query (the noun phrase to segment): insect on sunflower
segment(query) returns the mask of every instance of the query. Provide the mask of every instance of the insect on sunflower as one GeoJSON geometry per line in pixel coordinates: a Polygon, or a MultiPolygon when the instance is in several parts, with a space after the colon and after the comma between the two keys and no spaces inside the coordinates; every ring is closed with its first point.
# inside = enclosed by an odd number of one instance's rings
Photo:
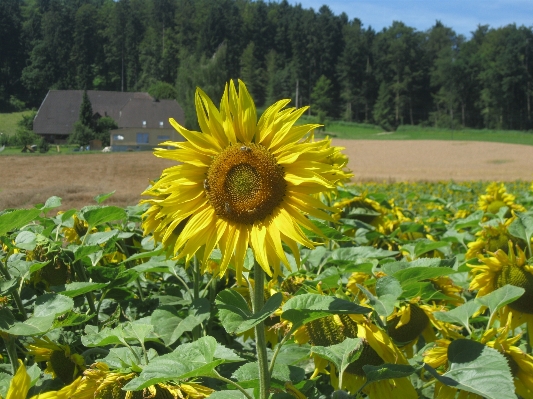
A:
{"type": "Polygon", "coordinates": [[[196,110],[201,132],[190,131],[170,118],[171,125],[186,139],[182,142],[167,142],[160,144],[174,149],[157,149],[154,155],[182,163],[164,170],[160,179],[142,194],[154,197],[145,201],[152,205],[145,214],[143,226],[145,234],[153,232],[155,239],[159,240],[179,258],[191,259],[197,253],[205,264],[214,248],[218,246],[222,254],[220,274],[224,273],[231,260],[239,280],[242,273],[245,255],[248,247],[253,250],[256,261],[268,275],[280,274],[280,262],[291,268],[281,243],[290,248],[299,264],[298,244],[313,248],[313,242],[309,240],[302,228],[321,234],[319,230],[305,215],[332,221],[327,211],[333,211],[316,198],[316,194],[334,190],[339,179],[347,177],[337,164],[328,163],[327,159],[340,151],[338,147],[326,146],[320,141],[306,140],[310,131],[319,126],[311,124],[295,126],[296,121],[307,109],[285,108],[291,100],[281,100],[269,107],[258,121],[254,103],[243,82],[239,80],[238,87],[231,81],[226,85],[219,110],[201,89],[197,89],[195,99],[196,110]]]}

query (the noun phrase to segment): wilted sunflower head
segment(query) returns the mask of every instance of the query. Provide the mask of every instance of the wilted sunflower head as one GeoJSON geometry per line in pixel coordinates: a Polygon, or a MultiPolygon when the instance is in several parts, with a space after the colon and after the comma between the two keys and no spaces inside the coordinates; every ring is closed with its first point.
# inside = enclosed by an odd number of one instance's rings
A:
{"type": "Polygon", "coordinates": [[[386,213],[386,211],[378,202],[367,197],[368,193],[364,193],[351,198],[342,200],[334,204],[334,207],[338,210],[335,216],[336,219],[343,218],[348,218],[360,220],[368,224],[374,225],[379,224],[380,220],[386,213]]]}
{"type": "Polygon", "coordinates": [[[68,384],[72,383],[85,369],[85,362],[82,356],[76,353],[72,353],[71,349],[69,345],[58,344],[51,341],[47,336],[41,339],[35,339],[33,344],[26,345],[28,355],[34,356],[36,362],[46,362],[47,366],[45,372],[50,374],[55,378],[59,378],[63,383],[68,384]]]}
{"type": "Polygon", "coordinates": [[[517,239],[508,232],[508,227],[514,219],[514,217],[507,219],[504,223],[490,224],[488,223],[484,224],[482,230],[476,233],[476,241],[468,243],[468,250],[465,256],[468,259],[472,259],[481,254],[484,254],[488,252],[496,252],[499,248],[505,252],[508,252],[508,246],[509,240],[517,244],[517,239]]]}
{"type": "Polygon", "coordinates": [[[336,154],[339,150],[324,143],[306,139],[306,135],[319,125],[294,125],[306,109],[284,108],[291,100],[278,101],[266,110],[258,121],[254,103],[243,82],[239,81],[238,87],[231,81],[225,88],[219,110],[201,89],[196,90],[195,103],[201,132],[189,131],[170,118],[170,123],[185,138],[185,142],[166,142],[161,144],[175,149],[157,149],[155,155],[182,163],[164,170],[160,179],[142,194],[153,198],[142,201],[151,205],[143,219],[143,228],[146,234],[153,232],[156,239],[160,239],[165,247],[171,247],[176,257],[190,260],[197,252],[205,263],[216,246],[222,253],[220,274],[224,273],[231,261],[240,282],[247,248],[252,248],[256,260],[268,275],[281,274],[280,263],[291,269],[281,243],[290,248],[299,264],[298,244],[313,248],[313,243],[306,236],[301,227],[321,235],[320,231],[304,214],[326,220],[333,220],[327,212],[332,210],[316,198],[317,194],[333,190],[346,175],[338,164],[327,164],[327,158],[336,154]]]}

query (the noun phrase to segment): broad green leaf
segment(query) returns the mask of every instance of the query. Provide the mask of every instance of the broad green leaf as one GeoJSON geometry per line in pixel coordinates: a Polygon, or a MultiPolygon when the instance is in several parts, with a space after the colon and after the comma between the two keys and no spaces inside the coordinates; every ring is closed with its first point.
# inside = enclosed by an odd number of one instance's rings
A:
{"type": "Polygon", "coordinates": [[[509,368],[508,362],[504,355],[493,349],[478,342],[465,339],[460,339],[452,342],[448,348],[448,353],[449,367],[447,372],[440,376],[436,373],[432,374],[443,383],[452,387],[477,394],[488,399],[516,399],[514,383],[512,375],[509,368]]]}
{"type": "Polygon", "coordinates": [[[156,358],[145,367],[139,376],[131,381],[122,388],[125,390],[139,390],[154,384],[170,380],[182,380],[197,377],[208,377],[213,375],[217,366],[228,361],[239,361],[219,358],[215,357],[217,353],[216,349],[219,345],[213,337],[203,337],[192,343],[180,345],[174,352],[156,358]]]}
{"type": "Polygon", "coordinates": [[[121,263],[126,263],[135,260],[139,259],[150,258],[150,260],[160,260],[162,261],[166,259],[166,256],[162,256],[160,257],[158,256],[162,253],[163,249],[162,247],[158,247],[158,248],[152,251],[146,252],[141,252],[133,254],[124,261],[121,263]]]}
{"type": "Polygon", "coordinates": [[[91,233],[93,234],[87,234],[84,238],[84,244],[88,246],[97,246],[105,243],[111,239],[118,235],[119,231],[115,229],[110,231],[91,233]]]}
{"type": "Polygon", "coordinates": [[[112,192],[104,194],[100,194],[94,197],[94,200],[99,204],[100,204],[112,196],[116,191],[117,190],[113,190],[112,192]]]}
{"type": "Polygon", "coordinates": [[[76,282],[72,283],[59,286],[53,287],[55,292],[60,293],[60,294],[71,298],[91,292],[97,290],[99,290],[109,285],[106,283],[82,282],[76,282]]]}
{"type": "Polygon", "coordinates": [[[13,315],[10,310],[6,308],[2,308],[1,310],[0,308],[0,331],[6,331],[10,329],[14,324],[16,321],[15,317],[13,315]]]}
{"type": "Polygon", "coordinates": [[[402,288],[399,281],[395,278],[390,276],[387,276],[377,279],[376,284],[376,294],[380,297],[386,295],[390,295],[391,297],[398,298],[402,293],[402,288]]]}
{"type": "Polygon", "coordinates": [[[438,242],[427,240],[421,240],[416,242],[414,249],[414,254],[416,258],[418,258],[422,255],[434,250],[449,246],[449,243],[445,241],[436,241],[438,242]]]}
{"type": "Polygon", "coordinates": [[[363,293],[367,298],[371,307],[381,316],[386,317],[390,315],[394,310],[397,297],[393,295],[387,294],[377,297],[375,296],[363,286],[357,283],[357,286],[363,293]]]}
{"type": "MultiPolygon", "coordinates": [[[[283,364],[277,364],[276,362],[272,374],[272,380],[277,380],[280,382],[290,381],[295,384],[305,379],[305,370],[299,367],[283,364]]],[[[250,381],[259,380],[259,368],[257,362],[250,362],[241,366],[233,373],[232,378],[236,380],[240,383],[250,381]]]]}
{"type": "Polygon", "coordinates": [[[83,258],[99,251],[101,251],[102,248],[98,245],[88,245],[86,242],[85,245],[75,246],[73,245],[68,247],[70,251],[71,249],[74,253],[74,260],[77,261],[83,259],[83,258]]]}
{"type": "Polygon", "coordinates": [[[34,233],[30,231],[22,231],[16,236],[15,241],[15,246],[21,249],[25,249],[26,250],[31,251],[36,248],[37,242],[37,235],[34,233]]]}
{"type": "Polygon", "coordinates": [[[114,206],[105,206],[103,207],[92,208],[83,212],[83,216],[89,225],[89,230],[93,227],[114,221],[121,220],[125,219],[127,215],[124,209],[114,206]]]}
{"type": "MultiPolygon", "coordinates": [[[[247,399],[247,397],[241,392],[237,390],[226,390],[222,391],[216,391],[209,395],[209,399],[247,399]]],[[[252,397],[254,397],[254,390],[253,388],[249,388],[244,390],[252,397]]]]}
{"type": "Polygon", "coordinates": [[[26,321],[22,322],[15,322],[12,326],[7,332],[10,334],[20,336],[26,336],[41,335],[47,332],[52,328],[55,317],[52,313],[50,315],[39,317],[29,317],[26,321]]]}
{"type": "Polygon", "coordinates": [[[93,314],[89,315],[85,314],[81,314],[73,312],[70,312],[67,316],[63,318],[63,317],[59,320],[54,321],[53,326],[54,329],[80,325],[86,323],[97,315],[93,314]]]}
{"type": "Polygon", "coordinates": [[[491,313],[491,314],[498,310],[504,306],[514,301],[519,298],[524,294],[525,290],[524,288],[519,287],[508,284],[484,296],[476,298],[476,301],[483,305],[488,307],[491,313]]]}
{"type": "Polygon", "coordinates": [[[308,322],[333,314],[366,314],[373,310],[369,308],[360,306],[352,302],[335,297],[316,294],[303,294],[289,299],[282,307],[282,318],[291,321],[294,329],[308,322]]]}
{"type": "Polygon", "coordinates": [[[142,344],[143,344],[148,336],[152,335],[154,328],[152,324],[133,323],[129,322],[124,327],[124,337],[135,337],[136,340],[142,344]]]}
{"type": "Polygon", "coordinates": [[[314,353],[321,357],[334,363],[340,375],[342,375],[348,366],[359,358],[363,350],[362,339],[360,338],[346,338],[344,341],[338,344],[329,346],[313,346],[310,353],[314,353]]]}
{"type": "Polygon", "coordinates": [[[131,346],[128,348],[110,348],[109,354],[101,360],[113,368],[122,369],[132,367],[137,367],[139,364],[139,360],[144,364],[144,357],[142,348],[137,346],[131,346]]]}
{"type": "Polygon", "coordinates": [[[35,302],[34,317],[45,317],[51,315],[55,317],[59,316],[73,309],[74,305],[74,301],[70,298],[66,296],[59,294],[49,293],[38,296],[35,302]]]}
{"type": "Polygon", "coordinates": [[[41,211],[45,213],[51,209],[59,207],[62,203],[62,199],[61,198],[56,196],[51,196],[53,197],[48,198],[45,203],[41,209],[41,211]]]}
{"type": "Polygon", "coordinates": [[[373,258],[380,259],[389,257],[397,255],[400,252],[396,251],[390,251],[376,248],[369,246],[362,246],[358,247],[339,248],[333,251],[332,256],[333,259],[346,260],[355,260],[359,258],[373,258]]]}
{"type": "Polygon", "coordinates": [[[254,314],[251,311],[246,301],[241,294],[234,290],[226,289],[218,294],[215,302],[218,308],[218,314],[221,322],[228,333],[234,333],[238,334],[247,331],[266,319],[276,311],[281,304],[283,298],[281,293],[277,293],[270,297],[260,311],[254,314]]]}
{"type": "Polygon", "coordinates": [[[412,283],[448,275],[455,273],[457,272],[451,268],[443,267],[410,267],[405,269],[398,271],[392,275],[399,281],[402,286],[412,283]]]}
{"type": "Polygon", "coordinates": [[[38,217],[42,210],[36,209],[20,209],[0,215],[0,236],[4,236],[9,232],[24,226],[26,225],[38,217]]]}
{"type": "Polygon", "coordinates": [[[362,368],[366,375],[368,383],[375,382],[388,379],[407,377],[414,373],[420,370],[410,365],[398,364],[390,364],[386,363],[378,366],[367,365],[363,365],[362,368]]]}
{"type": "Polygon", "coordinates": [[[468,330],[470,330],[469,325],[469,320],[472,315],[479,309],[481,305],[475,301],[472,300],[451,310],[446,312],[440,311],[434,313],[435,318],[439,320],[451,323],[455,323],[459,324],[463,326],[468,330]]]}
{"type": "Polygon", "coordinates": [[[20,280],[17,278],[13,278],[13,279],[6,281],[0,281],[0,296],[6,296],[10,294],[14,291],[15,291],[18,285],[20,280]]]}
{"type": "Polygon", "coordinates": [[[530,258],[533,255],[531,252],[531,239],[533,235],[533,215],[530,213],[516,212],[517,218],[509,225],[508,230],[510,234],[516,237],[524,240],[527,244],[529,254],[530,258]]]}
{"type": "Polygon", "coordinates": [[[393,275],[401,270],[412,268],[418,268],[422,267],[427,268],[446,268],[450,269],[454,266],[455,262],[455,258],[450,259],[430,258],[420,258],[410,261],[404,261],[406,260],[389,262],[382,265],[382,270],[385,274],[389,275],[393,275]]]}
{"type": "Polygon", "coordinates": [[[174,307],[172,306],[161,306],[152,313],[151,322],[154,327],[154,331],[163,341],[165,345],[170,346],[186,332],[192,331],[196,326],[200,325],[202,320],[192,315],[189,315],[184,318],[179,317],[174,307]]]}

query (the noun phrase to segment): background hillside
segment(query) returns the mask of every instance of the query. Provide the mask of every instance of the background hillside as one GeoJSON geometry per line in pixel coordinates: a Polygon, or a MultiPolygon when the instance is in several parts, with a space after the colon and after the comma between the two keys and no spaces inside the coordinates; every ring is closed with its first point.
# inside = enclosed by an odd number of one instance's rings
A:
{"type": "Polygon", "coordinates": [[[223,82],[240,76],[245,82],[260,107],[280,98],[293,98],[293,106],[311,104],[311,113],[358,122],[375,123],[390,131],[403,124],[456,128],[460,127],[526,130],[531,129],[531,84],[533,68],[533,30],[529,27],[511,25],[496,29],[485,26],[473,26],[471,37],[466,38],[438,21],[427,31],[418,31],[398,21],[379,32],[366,28],[363,21],[348,18],[346,14],[335,15],[326,5],[316,11],[280,2],[236,0],[1,0],[0,6],[0,111],[7,112],[39,106],[49,89],[86,89],[124,91],[147,91],[159,98],[176,98],[185,106],[188,125],[196,124],[191,104],[195,87],[199,85],[213,98],[220,98],[223,82]]]}

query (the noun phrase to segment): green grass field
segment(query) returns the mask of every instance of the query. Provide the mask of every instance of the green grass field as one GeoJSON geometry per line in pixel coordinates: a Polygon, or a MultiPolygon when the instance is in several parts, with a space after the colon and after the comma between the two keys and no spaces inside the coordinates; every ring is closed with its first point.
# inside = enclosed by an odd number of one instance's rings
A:
{"type": "MultiPolygon", "coordinates": [[[[409,125],[400,126],[396,132],[386,132],[378,126],[374,125],[340,121],[330,121],[326,126],[325,131],[317,134],[318,137],[328,135],[335,138],[346,139],[373,140],[449,140],[472,141],[499,142],[513,144],[533,145],[533,132],[529,132],[506,130],[483,130],[469,129],[455,130],[439,128],[413,126],[409,125]]],[[[298,121],[301,123],[317,123],[317,117],[304,116],[298,121]]]]}
{"type": "Polygon", "coordinates": [[[9,136],[14,135],[16,131],[17,126],[17,122],[21,120],[23,115],[29,114],[33,111],[22,111],[24,112],[4,113],[0,113],[0,132],[9,136]]]}

